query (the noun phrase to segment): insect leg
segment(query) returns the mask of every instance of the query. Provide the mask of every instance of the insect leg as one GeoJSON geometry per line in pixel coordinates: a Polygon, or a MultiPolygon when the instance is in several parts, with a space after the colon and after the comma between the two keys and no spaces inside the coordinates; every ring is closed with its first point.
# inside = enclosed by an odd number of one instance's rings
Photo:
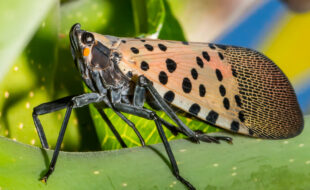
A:
{"type": "Polygon", "coordinates": [[[163,129],[157,115],[154,115],[156,119],[154,119],[157,129],[162,140],[166,151],[168,155],[170,162],[172,166],[172,169],[173,173],[178,180],[188,187],[188,189],[195,190],[195,187],[189,182],[182,177],[179,173],[179,169],[172,151],[169,143],[166,137],[163,129]]]}
{"type": "Polygon", "coordinates": [[[67,108],[67,110],[60,130],[55,149],[49,168],[45,175],[41,179],[46,182],[48,178],[52,173],[54,170],[58,156],[60,148],[70,116],[73,108],[75,108],[82,107],[91,103],[99,102],[103,100],[103,97],[105,97],[105,95],[101,95],[96,93],[87,93],[89,94],[84,94],[77,96],[72,97],[72,96],[67,97],[51,102],[43,104],[40,105],[34,108],[33,114],[34,122],[38,131],[38,132],[43,148],[48,148],[48,146],[45,135],[43,129],[43,128],[38,118],[38,115],[49,113],[60,110],[60,109],[67,108]]]}
{"type": "MultiPolygon", "coordinates": [[[[202,142],[212,143],[212,142],[216,143],[220,143],[220,140],[227,141],[225,142],[232,143],[232,139],[231,137],[223,136],[210,136],[206,134],[199,130],[195,130],[194,132],[195,132],[199,140],[204,141],[202,142]]],[[[179,134],[177,133],[181,133],[185,135],[179,128],[170,123],[166,121],[161,118],[159,118],[163,125],[164,124],[175,136],[179,134]]]]}
{"type": "Polygon", "coordinates": [[[121,113],[117,110],[114,107],[110,102],[108,98],[105,98],[104,100],[105,104],[113,110],[118,116],[132,128],[138,137],[142,146],[145,146],[145,142],[142,136],[135,126],[135,124],[133,123],[121,113]]]}
{"type": "Polygon", "coordinates": [[[71,101],[68,105],[64,120],[61,127],[61,130],[60,130],[56,145],[52,158],[52,159],[50,163],[48,171],[45,174],[41,179],[42,181],[46,182],[48,178],[52,173],[54,171],[57,159],[59,154],[61,143],[62,143],[66,128],[70,117],[73,106],[73,104],[71,101]]]}
{"type": "Polygon", "coordinates": [[[62,98],[55,101],[50,102],[42,104],[34,108],[32,114],[35,126],[38,133],[39,138],[43,148],[47,149],[49,148],[44,131],[44,130],[40,121],[38,118],[39,115],[43,115],[44,114],[53,112],[66,108],[68,103],[72,98],[74,96],[67,96],[69,97],[62,98]]]}
{"type": "Polygon", "coordinates": [[[169,158],[172,168],[173,173],[176,177],[176,178],[190,189],[195,189],[192,185],[181,176],[180,176],[178,167],[172,151],[167,139],[165,135],[162,127],[160,118],[158,117],[156,113],[150,110],[126,104],[119,103],[115,103],[114,105],[117,110],[128,113],[148,119],[153,120],[154,120],[158,131],[163,142],[164,146],[169,158]]]}
{"type": "Polygon", "coordinates": [[[116,138],[119,142],[121,144],[122,148],[127,148],[127,146],[125,142],[123,140],[118,132],[115,128],[113,124],[111,122],[108,117],[101,108],[97,108],[97,109],[101,116],[105,121],[113,133],[116,138]]]}
{"type": "Polygon", "coordinates": [[[181,121],[170,107],[159,94],[152,84],[146,77],[142,75],[143,76],[139,76],[139,85],[140,85],[146,88],[151,94],[154,98],[156,102],[160,105],[163,111],[178,125],[185,135],[195,142],[199,142],[199,140],[195,132],[190,129],[181,121]]]}

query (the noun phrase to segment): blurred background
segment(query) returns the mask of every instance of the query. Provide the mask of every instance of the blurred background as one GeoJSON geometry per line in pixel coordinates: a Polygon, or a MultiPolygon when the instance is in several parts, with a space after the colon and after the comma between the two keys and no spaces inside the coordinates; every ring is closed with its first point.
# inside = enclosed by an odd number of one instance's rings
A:
{"type": "MultiPolygon", "coordinates": [[[[68,34],[71,26],[75,23],[80,22],[83,29],[109,35],[134,37],[139,36],[153,38],[207,42],[240,46],[256,49],[264,53],[280,67],[291,81],[296,91],[300,105],[305,115],[310,113],[310,54],[309,50],[310,38],[310,15],[307,11],[310,5],[308,0],[264,0],[260,1],[250,0],[181,0],[84,0],[14,0],[0,2],[0,22],[1,26],[0,47],[0,135],[31,145],[41,146],[32,119],[32,109],[39,104],[69,95],[81,94],[86,90],[82,83],[81,78],[75,68],[71,57],[68,34]]],[[[119,144],[94,107],[89,107],[74,110],[70,120],[62,148],[71,151],[83,151],[120,148],[119,144]]],[[[49,143],[54,146],[65,111],[61,111],[40,117],[44,127],[49,143]]],[[[125,126],[110,110],[105,110],[125,141],[130,146],[136,146],[140,143],[132,131],[125,126]]],[[[138,127],[148,144],[160,142],[152,122],[129,116],[138,125],[144,125],[138,127]]],[[[183,121],[191,127],[208,132],[218,131],[217,129],[186,117],[182,117],[183,121]]],[[[169,139],[175,138],[168,132],[169,139]]]]}

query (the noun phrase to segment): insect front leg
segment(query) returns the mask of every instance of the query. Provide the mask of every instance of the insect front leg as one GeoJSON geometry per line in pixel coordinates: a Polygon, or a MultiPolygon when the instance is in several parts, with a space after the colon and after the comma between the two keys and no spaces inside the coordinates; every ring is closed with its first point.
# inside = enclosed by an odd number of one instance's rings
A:
{"type": "Polygon", "coordinates": [[[41,115],[67,108],[65,115],[59,134],[56,145],[55,150],[53,154],[52,159],[50,163],[48,171],[45,174],[41,179],[42,181],[46,182],[48,178],[52,173],[54,171],[57,159],[59,154],[60,148],[70,116],[73,108],[75,108],[82,107],[91,103],[94,103],[103,101],[103,97],[105,97],[105,95],[101,95],[96,93],[87,93],[89,94],[84,94],[77,96],[71,96],[67,97],[51,102],[42,104],[34,108],[33,115],[34,122],[40,138],[43,148],[48,148],[48,146],[46,138],[40,120],[38,119],[38,115],[41,115]]]}
{"type": "Polygon", "coordinates": [[[160,136],[163,142],[164,146],[169,158],[172,168],[173,173],[177,179],[185,185],[190,189],[195,189],[192,185],[179,174],[179,169],[172,151],[163,129],[160,117],[154,112],[153,111],[135,106],[130,105],[121,103],[115,103],[114,106],[117,110],[131,114],[145,118],[150,120],[154,120],[155,123],[160,136]]]}
{"type": "Polygon", "coordinates": [[[43,148],[48,149],[49,147],[46,138],[44,130],[40,121],[38,118],[39,115],[41,115],[53,112],[66,108],[73,96],[67,96],[69,97],[62,98],[55,101],[50,102],[42,104],[34,108],[32,114],[35,126],[43,148]]]}

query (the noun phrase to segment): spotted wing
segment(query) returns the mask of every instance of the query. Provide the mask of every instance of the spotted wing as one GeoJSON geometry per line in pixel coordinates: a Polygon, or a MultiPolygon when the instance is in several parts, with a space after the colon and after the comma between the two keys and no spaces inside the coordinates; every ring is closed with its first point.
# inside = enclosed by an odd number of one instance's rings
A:
{"type": "Polygon", "coordinates": [[[234,132],[266,138],[272,138],[276,139],[293,137],[300,133],[303,127],[303,118],[296,97],[295,93],[289,81],[279,68],[269,59],[257,51],[239,47],[217,45],[204,43],[190,43],[171,41],[123,38],[117,49],[122,56],[121,62],[119,65],[124,74],[130,73],[134,76],[144,75],[154,83],[154,86],[163,98],[171,104],[204,120],[215,125],[229,130],[234,132]]]}

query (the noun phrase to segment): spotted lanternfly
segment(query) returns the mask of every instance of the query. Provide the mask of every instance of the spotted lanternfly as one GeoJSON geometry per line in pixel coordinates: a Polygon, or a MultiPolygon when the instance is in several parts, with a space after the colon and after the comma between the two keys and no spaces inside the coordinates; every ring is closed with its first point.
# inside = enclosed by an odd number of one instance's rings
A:
{"type": "MultiPolygon", "coordinates": [[[[62,140],[72,109],[95,103],[102,102],[130,125],[138,136],[143,146],[145,145],[143,138],[133,123],[124,116],[121,112],[132,114],[154,121],[170,160],[175,177],[190,189],[195,189],[190,183],[180,176],[177,164],[163,130],[162,125],[166,127],[175,134],[182,133],[188,137],[194,142],[202,141],[219,143],[220,140],[231,142],[232,138],[221,136],[210,136],[193,131],[184,124],[176,115],[172,107],[180,109],[206,122],[230,131],[254,137],[273,139],[281,139],[293,137],[301,133],[303,126],[303,117],[293,89],[289,81],[279,68],[269,59],[259,52],[246,48],[203,43],[194,43],[146,39],[122,38],[104,35],[86,31],[80,29],[80,24],[76,24],[71,28],[70,37],[72,55],[76,65],[84,81],[92,92],[76,96],[67,97],[37,106],[34,110],[33,115],[34,122],[43,148],[48,148],[48,144],[38,116],[65,108],[67,109],[55,150],[49,169],[42,179],[46,181],[54,169],[62,140]],[[164,111],[175,123],[177,127],[157,116],[156,112],[144,108],[145,101],[164,111]]],[[[124,148],[127,145],[121,139],[118,133],[114,130],[115,134],[124,148]]],[[[109,122],[108,117],[103,115],[105,120],[109,122]]]]}

